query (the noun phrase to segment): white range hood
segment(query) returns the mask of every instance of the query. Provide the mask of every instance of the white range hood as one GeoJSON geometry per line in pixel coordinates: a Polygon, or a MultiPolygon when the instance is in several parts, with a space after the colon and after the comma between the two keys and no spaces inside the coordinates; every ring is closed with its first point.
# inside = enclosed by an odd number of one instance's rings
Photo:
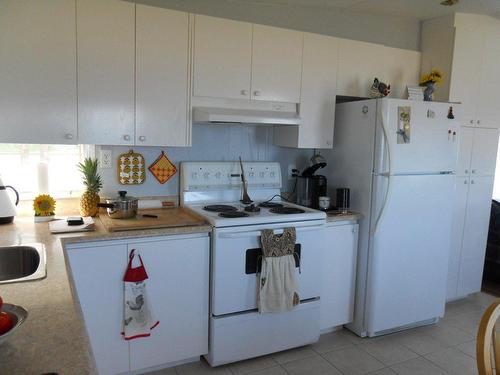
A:
{"type": "Polygon", "coordinates": [[[192,104],[193,108],[193,123],[199,123],[226,124],[230,123],[256,125],[300,125],[301,121],[297,109],[297,104],[291,103],[239,100],[216,99],[210,98],[193,98],[192,104]]]}

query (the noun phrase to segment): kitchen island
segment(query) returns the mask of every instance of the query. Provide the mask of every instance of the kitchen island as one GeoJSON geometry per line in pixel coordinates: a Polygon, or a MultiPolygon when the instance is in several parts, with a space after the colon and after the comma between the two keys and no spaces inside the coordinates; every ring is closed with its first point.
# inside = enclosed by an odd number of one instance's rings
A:
{"type": "Polygon", "coordinates": [[[88,375],[97,373],[84,323],[79,306],[73,297],[71,281],[67,271],[63,249],[63,244],[134,238],[142,238],[168,236],[176,234],[207,233],[212,229],[208,225],[110,233],[105,230],[100,221],[96,219],[96,231],[56,235],[51,234],[47,223],[33,223],[33,217],[18,217],[13,224],[0,226],[0,247],[38,242],[45,244],[47,259],[47,275],[45,279],[19,283],[4,284],[0,285],[0,294],[5,302],[23,306],[29,313],[28,319],[7,341],[0,345],[0,361],[2,374],[38,375],[49,372],[55,372],[61,375],[88,375]]]}

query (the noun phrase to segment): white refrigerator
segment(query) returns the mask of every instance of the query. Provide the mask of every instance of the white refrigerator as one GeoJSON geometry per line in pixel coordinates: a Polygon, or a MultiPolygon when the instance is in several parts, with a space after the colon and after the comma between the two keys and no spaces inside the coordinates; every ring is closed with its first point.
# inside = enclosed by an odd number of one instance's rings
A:
{"type": "Polygon", "coordinates": [[[456,104],[411,101],[385,98],[338,104],[336,108],[334,147],[325,153],[328,159],[329,186],[348,187],[351,191],[351,210],[363,213],[363,218],[360,223],[354,321],[347,327],[360,336],[376,336],[434,322],[444,315],[455,172],[458,149],[460,107],[456,104]]]}

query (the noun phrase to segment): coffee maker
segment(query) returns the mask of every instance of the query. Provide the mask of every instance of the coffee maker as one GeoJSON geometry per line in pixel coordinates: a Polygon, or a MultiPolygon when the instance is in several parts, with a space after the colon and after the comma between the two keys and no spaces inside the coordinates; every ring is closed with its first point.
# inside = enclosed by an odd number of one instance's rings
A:
{"type": "Polygon", "coordinates": [[[327,180],[325,176],[315,174],[318,169],[324,168],[327,164],[324,158],[321,155],[317,154],[311,158],[311,165],[300,174],[293,175],[296,177],[296,203],[300,205],[317,209],[319,208],[319,197],[327,195],[327,180]]]}

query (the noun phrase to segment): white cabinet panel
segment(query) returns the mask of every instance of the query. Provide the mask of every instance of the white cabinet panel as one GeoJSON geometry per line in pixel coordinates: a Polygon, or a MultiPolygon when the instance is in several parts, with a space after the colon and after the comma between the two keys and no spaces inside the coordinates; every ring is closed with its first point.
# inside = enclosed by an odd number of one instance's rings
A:
{"type": "Polygon", "coordinates": [[[188,103],[189,67],[189,24],[188,13],[137,4],[136,13],[136,138],[136,145],[159,146],[189,146],[190,128],[188,103]]]}
{"type": "Polygon", "coordinates": [[[458,285],[458,295],[462,296],[480,291],[481,287],[485,254],[489,225],[491,206],[491,197],[494,179],[495,178],[487,176],[485,177],[471,177],[465,221],[465,227],[463,237],[461,260],[461,266],[458,285]]]}
{"type": "Polygon", "coordinates": [[[160,241],[129,244],[128,250],[137,249],[140,253],[149,276],[148,286],[148,295],[157,318],[160,322],[149,338],[142,340],[131,340],[130,345],[130,358],[131,370],[135,370],[200,356],[208,352],[208,331],[209,237],[201,237],[164,240],[160,241]]]}
{"type": "Polygon", "coordinates": [[[70,0],[35,1],[19,0],[5,0],[0,3],[0,143],[23,143],[54,144],[76,143],[77,133],[76,70],[76,47],[75,2],[70,0]]]}
{"type": "Polygon", "coordinates": [[[499,134],[497,129],[475,128],[474,131],[474,140],[471,164],[471,178],[475,175],[484,176],[493,176],[495,172],[498,146],[499,134]]]}
{"type": "Polygon", "coordinates": [[[384,63],[385,67],[385,73],[378,78],[391,85],[391,89],[390,98],[406,98],[406,87],[412,85],[418,85],[420,70],[421,56],[420,52],[416,51],[395,48],[387,47],[382,47],[385,51],[385,59],[384,63]]]}
{"type": "Polygon", "coordinates": [[[457,289],[460,272],[461,264],[462,243],[464,230],[466,212],[470,178],[466,176],[461,177],[457,176],[455,182],[453,215],[452,224],[450,244],[450,253],[448,267],[447,292],[447,300],[452,300],[458,297],[457,293],[457,289]]]}
{"type": "Polygon", "coordinates": [[[463,117],[464,125],[474,125],[476,120],[477,104],[480,80],[480,68],[484,47],[483,34],[477,26],[471,25],[456,27],[452,72],[450,83],[450,95],[449,100],[453,102],[461,102],[463,109],[463,117]]]}
{"type": "Polygon", "coordinates": [[[126,1],[112,0],[77,0],[78,79],[78,135],[80,143],[123,145],[134,143],[135,113],[134,67],[135,53],[135,4],[126,1]]]}
{"type": "Polygon", "coordinates": [[[474,137],[474,128],[470,127],[461,127],[459,131],[459,145],[458,158],[456,172],[457,176],[466,176],[470,174],[471,159],[474,137]]]}
{"type": "Polygon", "coordinates": [[[385,54],[385,47],[381,45],[344,39],[339,39],[339,61],[338,74],[337,95],[363,97],[369,97],[370,88],[373,83],[374,78],[376,77],[383,81],[387,80],[384,78],[385,70],[384,63],[386,59],[385,54]]]}
{"type": "Polygon", "coordinates": [[[304,41],[301,96],[299,109],[301,120],[301,125],[297,127],[283,126],[274,128],[274,143],[279,146],[305,148],[332,148],[334,128],[338,51],[338,39],[323,35],[304,33],[304,41]]]}
{"type": "Polygon", "coordinates": [[[287,102],[298,103],[300,99],[302,61],[303,33],[296,31],[260,25],[253,25],[252,64],[252,71],[251,98],[255,100],[261,100],[287,102]]]}
{"type": "Polygon", "coordinates": [[[327,244],[324,248],[322,267],[322,277],[321,310],[321,330],[324,331],[332,328],[352,321],[354,300],[358,235],[358,224],[350,224],[348,225],[337,225],[327,226],[326,231],[327,244]]]}
{"type": "Polygon", "coordinates": [[[248,23],[199,15],[195,15],[194,44],[193,95],[198,96],[240,99],[250,99],[250,88],[252,52],[252,24],[248,23]]]}
{"type": "Polygon", "coordinates": [[[127,265],[127,246],[117,244],[85,248],[81,247],[67,250],[68,257],[72,275],[83,314],[97,368],[100,374],[112,374],[129,372],[129,347],[128,342],[124,340],[121,334],[123,317],[123,278],[127,265]]]}
{"type": "Polygon", "coordinates": [[[498,90],[500,86],[500,23],[497,19],[496,21],[485,25],[485,31],[484,36],[485,40],[482,41],[482,45],[485,46],[483,56],[477,56],[482,59],[482,64],[480,84],[480,89],[477,102],[477,126],[496,128],[500,127],[500,107],[498,97],[498,90]]]}

